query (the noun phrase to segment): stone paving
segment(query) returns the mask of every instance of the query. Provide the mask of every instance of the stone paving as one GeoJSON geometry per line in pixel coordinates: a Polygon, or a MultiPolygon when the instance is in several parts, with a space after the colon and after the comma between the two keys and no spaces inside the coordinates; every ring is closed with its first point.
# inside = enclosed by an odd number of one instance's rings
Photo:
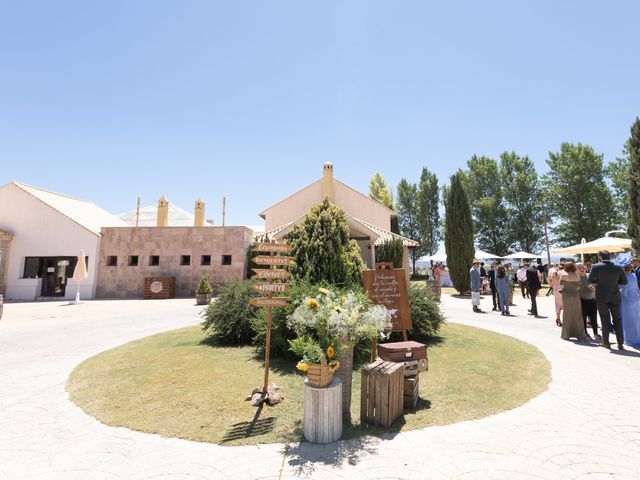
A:
{"type": "MultiPolygon", "coordinates": [[[[540,300],[541,312],[550,318],[537,320],[526,315],[525,301],[516,297],[515,317],[505,318],[496,313],[472,314],[469,300],[443,297],[443,305],[449,320],[482,327],[526,340],[541,349],[553,365],[553,380],[547,391],[518,408],[483,419],[387,436],[382,439],[369,437],[322,446],[307,444],[227,447],[173,439],[105,426],[83,412],[68,400],[64,384],[72,369],[85,358],[128,341],[162,331],[197,323],[199,310],[191,300],[147,301],[92,301],[76,306],[53,303],[7,304],[0,325],[0,480],[63,479],[297,479],[301,478],[398,479],[585,479],[630,480],[640,478],[640,352],[608,350],[593,345],[562,341],[554,323],[552,297],[540,300]]],[[[484,309],[491,302],[483,298],[484,309]]]]}

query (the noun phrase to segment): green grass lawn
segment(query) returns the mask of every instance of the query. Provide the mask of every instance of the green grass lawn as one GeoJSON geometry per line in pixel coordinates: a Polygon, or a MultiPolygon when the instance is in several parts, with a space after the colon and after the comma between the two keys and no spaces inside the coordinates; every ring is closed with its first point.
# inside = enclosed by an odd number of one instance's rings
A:
{"type": "MultiPolygon", "coordinates": [[[[106,424],[172,437],[232,445],[298,441],[302,439],[303,395],[303,375],[295,370],[293,361],[272,360],[270,379],[284,390],[285,400],[276,406],[263,408],[257,421],[251,428],[256,409],[243,399],[252,389],[262,384],[263,364],[251,347],[224,348],[205,345],[199,327],[190,327],[144,338],[102,353],[87,360],[74,369],[67,383],[70,398],[86,412],[106,424]]],[[[416,412],[408,412],[392,426],[391,431],[403,431],[479,418],[516,407],[545,390],[550,380],[550,369],[547,360],[536,347],[504,335],[461,325],[447,324],[429,348],[429,371],[420,375],[420,402],[416,412]]],[[[366,434],[382,434],[385,430],[364,425],[359,422],[360,372],[354,372],[352,406],[353,423],[345,426],[343,439],[366,434]]]]}

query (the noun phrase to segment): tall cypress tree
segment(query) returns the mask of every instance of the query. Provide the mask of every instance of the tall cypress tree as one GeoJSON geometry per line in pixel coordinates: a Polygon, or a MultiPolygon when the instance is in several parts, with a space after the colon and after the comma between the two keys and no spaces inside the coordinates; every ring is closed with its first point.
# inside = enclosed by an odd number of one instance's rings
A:
{"type": "Polygon", "coordinates": [[[633,249],[638,253],[640,252],[640,118],[637,117],[631,128],[631,135],[628,142],[629,157],[630,161],[629,176],[629,204],[630,210],[629,229],[629,233],[631,237],[633,249]]]}
{"type": "Polygon", "coordinates": [[[446,190],[445,207],[445,227],[444,238],[447,261],[451,279],[455,289],[461,293],[468,292],[470,288],[470,280],[469,271],[474,255],[474,237],[473,222],[467,194],[464,187],[462,178],[463,172],[459,171],[451,177],[451,186],[446,190]]]}

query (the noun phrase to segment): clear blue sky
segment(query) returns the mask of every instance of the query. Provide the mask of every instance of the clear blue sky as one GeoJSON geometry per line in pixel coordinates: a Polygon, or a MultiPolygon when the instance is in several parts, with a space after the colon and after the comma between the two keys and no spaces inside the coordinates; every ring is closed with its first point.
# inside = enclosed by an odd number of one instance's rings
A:
{"type": "Polygon", "coordinates": [[[379,170],[393,187],[403,177],[416,182],[424,165],[437,173],[442,183],[473,154],[497,155],[506,149],[529,155],[543,173],[548,152],[564,141],[589,143],[609,161],[619,155],[635,117],[640,115],[639,1],[441,2],[411,1],[175,1],[0,1],[0,184],[13,179],[91,200],[115,213],[132,209],[139,194],[144,205],[153,204],[162,194],[189,211],[199,196],[207,200],[207,217],[219,222],[222,195],[228,198],[228,224],[259,224],[258,212],[321,176],[321,163],[333,161],[336,177],[366,193],[370,175],[379,170]]]}

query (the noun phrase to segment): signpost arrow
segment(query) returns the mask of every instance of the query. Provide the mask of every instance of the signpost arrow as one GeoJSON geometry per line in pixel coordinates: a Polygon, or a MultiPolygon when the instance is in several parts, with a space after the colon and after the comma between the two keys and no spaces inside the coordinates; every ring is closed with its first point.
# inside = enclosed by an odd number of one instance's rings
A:
{"type": "Polygon", "coordinates": [[[258,283],[251,286],[255,291],[269,293],[286,293],[289,289],[289,284],[283,283],[258,283]]]}
{"type": "Polygon", "coordinates": [[[256,307],[283,307],[288,305],[289,297],[274,297],[270,298],[266,297],[259,297],[257,298],[253,298],[250,303],[256,307]]]}
{"type": "Polygon", "coordinates": [[[269,265],[288,266],[293,260],[293,258],[288,256],[268,256],[260,255],[253,258],[252,261],[257,264],[262,265],[269,265]]]}
{"type": "Polygon", "coordinates": [[[257,243],[252,249],[252,251],[257,252],[269,252],[282,253],[286,253],[291,251],[291,247],[289,244],[281,243],[257,243]]]}
{"type": "Polygon", "coordinates": [[[255,273],[254,277],[258,278],[271,279],[287,279],[291,277],[291,273],[289,271],[281,269],[277,270],[255,269],[251,269],[255,273]]]}

